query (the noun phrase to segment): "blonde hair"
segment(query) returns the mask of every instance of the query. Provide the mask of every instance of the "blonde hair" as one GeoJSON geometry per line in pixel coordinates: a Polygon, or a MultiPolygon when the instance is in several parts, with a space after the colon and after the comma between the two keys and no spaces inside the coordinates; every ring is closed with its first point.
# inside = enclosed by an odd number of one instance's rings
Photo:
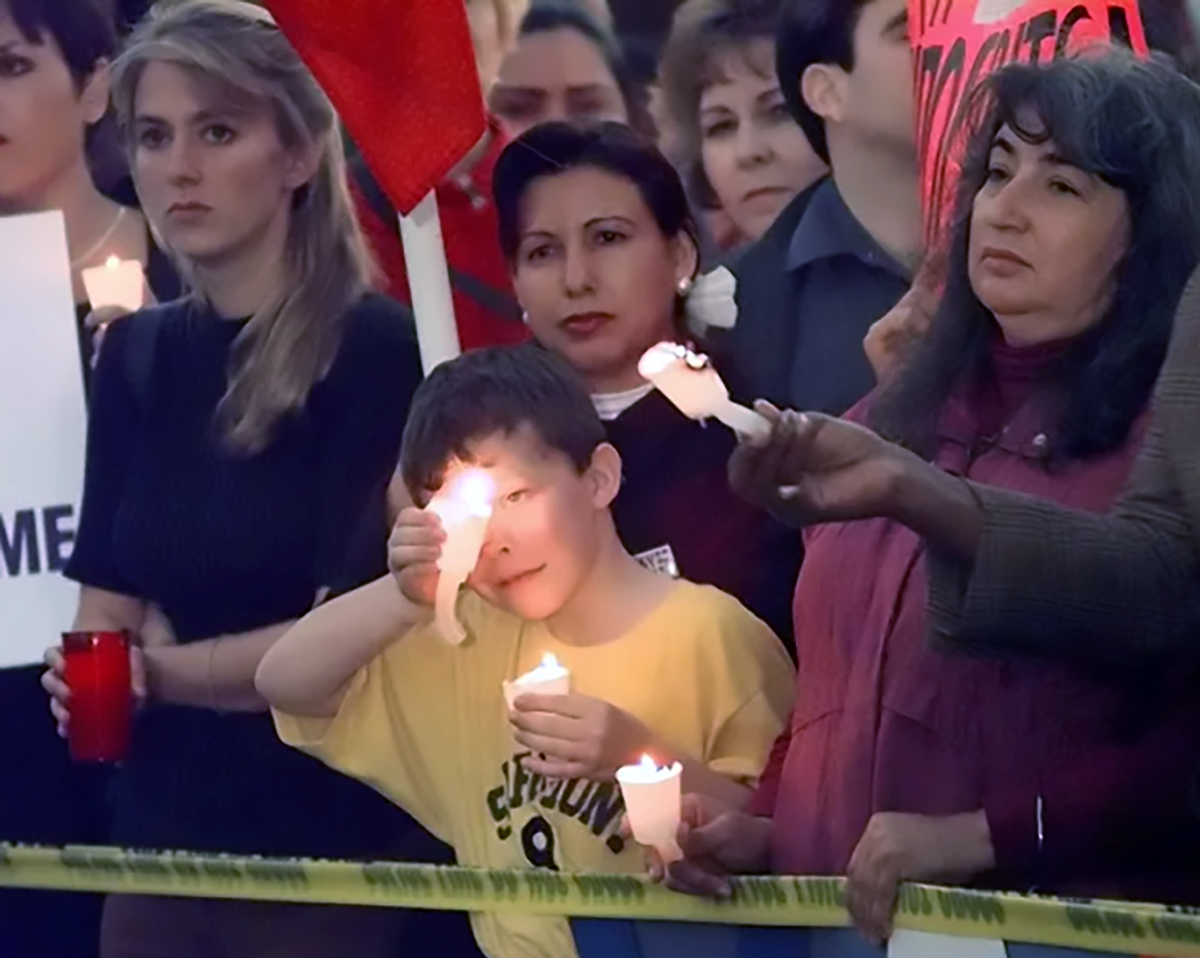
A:
{"type": "MultiPolygon", "coordinates": [[[[226,391],[217,412],[228,447],[249,456],[265,449],[279,420],[304,406],[312,387],[327,374],[341,342],[346,312],[371,286],[373,265],[356,218],[347,182],[344,146],[334,107],[265,9],[237,0],[185,0],[156,6],[131,37],[112,68],[113,100],[131,151],[136,148],[131,135],[137,89],[144,70],[152,62],[171,63],[212,84],[236,102],[268,106],[283,146],[289,150],[316,149],[320,157],[316,174],[294,194],[286,244],[286,287],[274,301],[262,305],[239,335],[232,352],[226,391]]],[[[198,291],[195,265],[175,252],[185,278],[198,291]]]]}

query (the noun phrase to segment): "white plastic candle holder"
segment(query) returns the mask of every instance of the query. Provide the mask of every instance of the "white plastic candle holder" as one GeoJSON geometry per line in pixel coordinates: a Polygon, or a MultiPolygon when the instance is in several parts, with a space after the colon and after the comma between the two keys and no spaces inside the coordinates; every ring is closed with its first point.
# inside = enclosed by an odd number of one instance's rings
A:
{"type": "Polygon", "coordinates": [[[639,360],[639,373],[670,400],[684,415],[695,420],[714,418],[740,434],[755,437],[768,435],[772,426],[759,413],[731,401],[727,388],[706,356],[695,353],[680,344],[662,342],[649,349],[639,360]]]}
{"type": "Polygon", "coordinates": [[[681,781],[682,767],[678,762],[666,767],[659,767],[650,756],[644,755],[639,764],[622,767],[616,772],[633,836],[638,843],[656,849],[665,863],[681,860],[683,856],[677,842],[677,836],[681,820],[681,781]]]}
{"type": "Polygon", "coordinates": [[[436,622],[443,637],[453,645],[461,644],[467,635],[456,615],[457,595],[478,561],[492,512],[495,489],[494,479],[485,471],[472,469],[458,473],[450,478],[426,508],[439,517],[446,535],[438,565],[439,575],[435,605],[436,622]]]}
{"type": "Polygon", "coordinates": [[[517,698],[526,694],[549,695],[565,695],[571,693],[570,671],[560,664],[552,653],[546,653],[538,667],[511,681],[503,681],[502,687],[509,710],[511,711],[517,698]]]}
{"type": "Polygon", "coordinates": [[[145,277],[140,263],[110,256],[103,265],[83,270],[81,274],[91,308],[117,307],[133,312],[143,308],[145,295],[145,277]]]}

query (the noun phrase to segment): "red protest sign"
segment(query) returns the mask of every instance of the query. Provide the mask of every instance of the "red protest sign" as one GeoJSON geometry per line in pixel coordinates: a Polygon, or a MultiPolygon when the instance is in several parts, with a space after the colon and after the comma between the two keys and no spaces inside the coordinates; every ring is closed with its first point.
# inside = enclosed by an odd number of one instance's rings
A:
{"type": "Polygon", "coordinates": [[[1017,61],[1038,63],[1104,43],[1121,43],[1144,56],[1146,44],[1136,0],[909,0],[910,36],[913,44],[916,97],[917,144],[927,246],[933,250],[944,242],[943,228],[952,209],[970,122],[973,93],[982,80],[1006,64],[1017,61]]]}

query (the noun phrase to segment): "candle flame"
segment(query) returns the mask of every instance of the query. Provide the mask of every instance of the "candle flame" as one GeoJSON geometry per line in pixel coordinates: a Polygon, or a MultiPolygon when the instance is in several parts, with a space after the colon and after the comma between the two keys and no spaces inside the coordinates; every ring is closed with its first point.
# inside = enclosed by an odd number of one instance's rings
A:
{"type": "Polygon", "coordinates": [[[119,267],[121,261],[114,255],[110,255],[105,262],[106,269],[115,269],[119,267]]]}
{"type": "Polygon", "coordinates": [[[643,754],[643,755],[638,766],[643,770],[649,772],[656,772],[659,770],[657,765],[653,758],[648,754],[643,754]]]}
{"type": "Polygon", "coordinates": [[[494,480],[489,474],[481,470],[469,470],[457,477],[452,495],[473,515],[480,517],[489,517],[492,513],[492,506],[496,489],[494,480]]]}
{"type": "Polygon", "coordinates": [[[541,663],[541,667],[549,669],[557,669],[561,668],[560,664],[554,654],[548,652],[543,655],[541,663]]]}

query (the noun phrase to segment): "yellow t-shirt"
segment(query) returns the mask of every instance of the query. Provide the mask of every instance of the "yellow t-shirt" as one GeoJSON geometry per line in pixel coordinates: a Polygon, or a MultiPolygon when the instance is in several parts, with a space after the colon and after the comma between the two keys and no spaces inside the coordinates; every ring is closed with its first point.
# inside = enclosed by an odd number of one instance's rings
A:
{"type": "MultiPolygon", "coordinates": [[[[282,740],[373,786],[454,847],[460,864],[497,868],[546,868],[571,872],[642,873],[643,852],[617,835],[624,808],[616,781],[548,780],[523,770],[513,741],[501,683],[533,669],[549,651],[570,671],[573,691],[607,701],[631,714],[678,749],[730,777],[752,785],[791,710],[794,693],[793,666],[773,632],[734,599],[716,589],[680,581],[654,611],[622,638],[601,646],[579,648],[558,643],[543,624],[524,621],[485,602],[474,593],[463,593],[458,612],[469,637],[459,648],[447,644],[433,628],[420,629],[398,640],[357,675],[335,719],[302,719],[275,713],[282,740]]],[[[475,937],[490,958],[569,958],[576,953],[566,919],[514,913],[473,914],[475,937]]]]}

